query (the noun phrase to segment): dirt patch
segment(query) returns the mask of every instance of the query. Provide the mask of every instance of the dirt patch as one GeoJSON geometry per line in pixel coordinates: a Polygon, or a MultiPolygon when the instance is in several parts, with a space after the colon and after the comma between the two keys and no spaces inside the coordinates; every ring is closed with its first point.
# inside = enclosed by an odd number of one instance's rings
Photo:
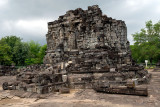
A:
{"type": "Polygon", "coordinates": [[[33,105],[33,107],[45,107],[43,106],[48,107],[50,107],[54,105],[54,106],[59,107],[134,107],[131,105],[125,105],[117,104],[113,104],[110,102],[103,101],[93,100],[85,99],[87,100],[76,100],[70,99],[72,100],[67,99],[69,100],[60,99],[56,99],[54,100],[48,100],[48,102],[44,102],[33,105]]]}
{"type": "Polygon", "coordinates": [[[13,104],[23,102],[19,99],[12,99],[6,98],[8,99],[3,99],[0,101],[0,105],[11,104],[13,104]]]}

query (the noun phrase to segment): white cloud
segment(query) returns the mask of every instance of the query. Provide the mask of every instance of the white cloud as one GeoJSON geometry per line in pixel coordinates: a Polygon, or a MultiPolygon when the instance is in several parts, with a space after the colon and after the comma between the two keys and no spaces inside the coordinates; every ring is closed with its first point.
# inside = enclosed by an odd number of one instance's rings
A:
{"type": "Polygon", "coordinates": [[[2,25],[3,25],[2,30],[12,31],[12,30],[14,23],[13,21],[4,21],[2,25]]]}
{"type": "Polygon", "coordinates": [[[9,35],[15,35],[19,37],[23,38],[24,42],[25,41],[33,40],[38,41],[42,44],[45,44],[45,36],[47,33],[47,28],[48,30],[47,23],[47,22],[51,20],[49,19],[39,19],[35,20],[19,20],[15,21],[9,20],[3,22],[2,24],[3,28],[1,29],[0,34],[4,36],[9,35]]]}
{"type": "Polygon", "coordinates": [[[160,0],[158,0],[155,8],[155,12],[156,14],[160,14],[160,0]]]}
{"type": "Polygon", "coordinates": [[[8,0],[0,0],[0,8],[4,7],[8,2],[8,0]]]}
{"type": "Polygon", "coordinates": [[[19,32],[24,33],[22,32],[33,34],[38,34],[35,36],[39,36],[39,34],[42,34],[47,33],[47,24],[48,20],[36,19],[38,20],[22,20],[14,21],[10,20],[4,21],[2,25],[3,25],[2,31],[6,31],[14,34],[15,32],[19,32]]]}
{"type": "Polygon", "coordinates": [[[126,8],[127,8],[134,12],[135,11],[139,11],[137,10],[142,9],[153,2],[153,0],[126,0],[126,8]]]}
{"type": "Polygon", "coordinates": [[[38,19],[40,20],[21,20],[17,21],[15,27],[21,31],[29,32],[36,33],[38,34],[35,36],[39,36],[39,34],[44,34],[44,32],[47,33],[47,20],[42,20],[38,19]]]}

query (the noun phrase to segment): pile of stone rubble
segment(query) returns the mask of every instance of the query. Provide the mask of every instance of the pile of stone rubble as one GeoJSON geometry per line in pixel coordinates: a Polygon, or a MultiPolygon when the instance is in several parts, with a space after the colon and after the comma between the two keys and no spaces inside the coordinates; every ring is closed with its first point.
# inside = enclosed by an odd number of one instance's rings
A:
{"type": "Polygon", "coordinates": [[[129,43],[127,39],[127,29],[124,21],[118,20],[113,19],[102,14],[102,12],[98,6],[94,5],[95,6],[89,6],[87,11],[80,8],[73,10],[67,11],[65,15],[61,16],[57,20],[48,23],[48,34],[46,35],[47,43],[47,49],[46,54],[44,58],[44,65],[40,65],[40,69],[36,70],[31,68],[26,69],[17,76],[17,84],[11,83],[12,84],[6,83],[3,85],[5,90],[10,88],[8,87],[12,87],[11,89],[25,90],[26,91],[41,93],[47,93],[53,91],[69,92],[68,89],[73,88],[89,88],[94,89],[97,91],[101,91],[111,93],[133,94],[140,95],[148,95],[147,88],[142,87],[140,89],[142,92],[137,91],[136,86],[148,83],[151,77],[151,76],[143,67],[138,65],[132,60],[131,56],[131,52],[129,47],[129,43]],[[113,87],[117,88],[125,85],[125,90],[115,92],[113,87]],[[137,94],[138,92],[141,94],[137,94]]]}
{"type": "Polygon", "coordinates": [[[16,75],[17,73],[15,66],[6,66],[0,65],[0,76],[7,76],[16,75]]]}
{"type": "Polygon", "coordinates": [[[156,66],[153,71],[155,72],[159,72],[160,70],[160,59],[156,64],[156,66]]]}

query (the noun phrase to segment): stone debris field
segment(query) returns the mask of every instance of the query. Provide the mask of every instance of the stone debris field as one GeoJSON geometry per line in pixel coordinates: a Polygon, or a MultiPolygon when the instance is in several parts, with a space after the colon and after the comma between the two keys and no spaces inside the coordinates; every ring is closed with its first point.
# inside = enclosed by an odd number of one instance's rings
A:
{"type": "MultiPolygon", "coordinates": [[[[127,95],[117,94],[110,94],[98,93],[95,91],[91,89],[77,89],[79,90],[72,89],[69,94],[49,93],[51,94],[39,94],[28,92],[21,91],[17,90],[18,91],[12,90],[8,90],[4,91],[1,86],[0,91],[0,107],[54,107],[87,107],[136,107],[159,107],[160,103],[160,90],[159,92],[160,87],[159,82],[160,84],[160,72],[153,72],[153,70],[148,70],[150,71],[148,72],[152,74],[152,80],[151,78],[150,84],[147,85],[148,89],[148,97],[140,96],[127,95]]],[[[4,77],[0,77],[0,85],[2,85],[4,81],[10,82],[12,81],[16,81],[16,77],[14,76],[2,76],[4,77]]]]}

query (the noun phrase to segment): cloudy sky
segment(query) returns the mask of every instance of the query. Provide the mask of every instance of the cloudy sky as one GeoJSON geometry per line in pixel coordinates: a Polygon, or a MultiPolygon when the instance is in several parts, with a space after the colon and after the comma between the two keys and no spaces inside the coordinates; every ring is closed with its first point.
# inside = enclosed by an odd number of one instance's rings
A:
{"type": "Polygon", "coordinates": [[[57,19],[58,17],[59,16],[65,14],[65,12],[71,9],[81,8],[85,9],[89,6],[93,5],[98,4],[99,6],[102,10],[103,14],[105,14],[110,17],[120,20],[124,20],[126,23],[128,30],[128,38],[132,45],[133,44],[133,40],[131,34],[132,34],[140,30],[140,29],[145,27],[145,22],[149,20],[152,20],[154,24],[160,20],[160,0],[0,0],[0,38],[1,38],[8,35],[15,35],[21,37],[25,41],[33,40],[37,41],[41,44],[46,44],[45,35],[47,32],[47,22],[53,21],[57,19]]]}

